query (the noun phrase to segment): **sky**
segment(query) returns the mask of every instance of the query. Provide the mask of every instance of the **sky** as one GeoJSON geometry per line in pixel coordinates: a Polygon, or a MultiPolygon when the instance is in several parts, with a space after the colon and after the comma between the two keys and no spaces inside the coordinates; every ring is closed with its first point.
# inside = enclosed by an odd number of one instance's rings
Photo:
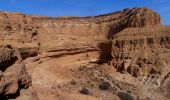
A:
{"type": "Polygon", "coordinates": [[[20,12],[25,14],[38,15],[54,17],[65,16],[91,16],[109,13],[125,9],[126,8],[143,7],[147,7],[157,12],[161,15],[163,24],[166,25],[170,25],[170,0],[0,0],[0,11],[16,12],[20,12]]]}

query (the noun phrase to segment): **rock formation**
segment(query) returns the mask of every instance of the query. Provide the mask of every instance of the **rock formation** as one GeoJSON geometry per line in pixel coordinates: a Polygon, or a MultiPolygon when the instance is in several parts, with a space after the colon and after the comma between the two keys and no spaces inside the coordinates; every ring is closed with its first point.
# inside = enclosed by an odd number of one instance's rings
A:
{"type": "Polygon", "coordinates": [[[31,78],[26,71],[24,63],[23,64],[22,59],[19,51],[17,50],[19,49],[15,49],[7,47],[1,47],[0,50],[0,81],[0,95],[1,99],[9,98],[13,97],[18,96],[18,92],[19,92],[21,88],[26,88],[30,86],[31,84],[31,78]]]}
{"type": "Polygon", "coordinates": [[[162,25],[160,15],[153,11],[147,8],[134,8],[103,15],[84,17],[65,17],[55,18],[35,16],[31,16],[18,13],[0,12],[0,90],[0,98],[5,99],[28,100],[76,100],[74,99],[81,100],[101,100],[105,99],[108,100],[112,99],[119,100],[144,100],[149,99],[153,100],[168,99],[170,98],[169,83],[170,61],[169,57],[170,47],[170,27],[162,25]]]}

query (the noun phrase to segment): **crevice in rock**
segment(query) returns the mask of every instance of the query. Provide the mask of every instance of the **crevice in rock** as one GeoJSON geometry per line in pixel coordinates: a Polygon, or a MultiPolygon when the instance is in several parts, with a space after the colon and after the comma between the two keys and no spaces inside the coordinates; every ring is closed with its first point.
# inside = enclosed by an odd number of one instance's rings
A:
{"type": "Polygon", "coordinates": [[[11,66],[16,62],[18,58],[17,57],[13,57],[13,59],[12,57],[10,61],[5,61],[1,63],[0,64],[0,69],[3,73],[9,66],[11,66]]]}
{"type": "Polygon", "coordinates": [[[106,63],[110,61],[111,61],[112,57],[111,53],[112,51],[112,42],[111,41],[108,41],[100,43],[98,47],[99,47],[100,51],[99,61],[100,60],[99,62],[102,63],[106,63]]]}
{"type": "Polygon", "coordinates": [[[110,39],[108,40],[113,39],[114,39],[114,36],[118,33],[125,29],[127,26],[125,23],[124,25],[122,24],[123,25],[119,24],[117,25],[110,26],[109,32],[107,34],[107,39],[110,39]]]}
{"type": "Polygon", "coordinates": [[[62,57],[68,55],[73,55],[78,54],[91,52],[96,51],[98,50],[87,50],[89,51],[84,51],[74,52],[70,53],[72,52],[68,53],[64,53],[56,55],[50,55],[52,56],[48,55],[45,57],[56,58],[62,57]]]}
{"type": "Polygon", "coordinates": [[[20,54],[23,60],[24,60],[29,57],[33,57],[38,56],[38,54],[39,48],[24,48],[19,50],[20,52],[20,54]]]}

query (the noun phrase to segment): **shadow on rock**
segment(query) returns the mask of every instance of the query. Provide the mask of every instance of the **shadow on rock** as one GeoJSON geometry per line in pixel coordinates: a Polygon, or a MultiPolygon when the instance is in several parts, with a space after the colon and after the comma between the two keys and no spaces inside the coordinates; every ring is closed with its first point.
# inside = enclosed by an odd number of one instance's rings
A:
{"type": "Polygon", "coordinates": [[[134,100],[134,98],[129,94],[123,92],[119,92],[118,95],[119,96],[121,100],[134,100]]]}

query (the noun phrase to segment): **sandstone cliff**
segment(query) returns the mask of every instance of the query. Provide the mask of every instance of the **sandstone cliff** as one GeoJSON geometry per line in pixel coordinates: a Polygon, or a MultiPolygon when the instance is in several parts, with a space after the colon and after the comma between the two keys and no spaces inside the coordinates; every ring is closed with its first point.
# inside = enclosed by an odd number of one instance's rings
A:
{"type": "Polygon", "coordinates": [[[169,98],[169,92],[165,90],[169,81],[168,77],[170,70],[169,68],[170,28],[162,25],[160,15],[153,11],[147,8],[134,8],[103,15],[84,17],[67,17],[55,18],[35,16],[30,16],[18,13],[0,12],[0,58],[0,97],[6,99],[10,98],[19,100],[28,99],[35,99],[46,100],[48,95],[49,100],[64,99],[68,100],[72,98],[80,100],[87,99],[97,100],[102,99],[113,98],[118,100],[127,97],[131,99],[143,100],[148,98],[151,99],[169,98]],[[155,98],[150,95],[157,94],[155,98]],[[81,94],[87,94],[85,96],[81,94]]]}

